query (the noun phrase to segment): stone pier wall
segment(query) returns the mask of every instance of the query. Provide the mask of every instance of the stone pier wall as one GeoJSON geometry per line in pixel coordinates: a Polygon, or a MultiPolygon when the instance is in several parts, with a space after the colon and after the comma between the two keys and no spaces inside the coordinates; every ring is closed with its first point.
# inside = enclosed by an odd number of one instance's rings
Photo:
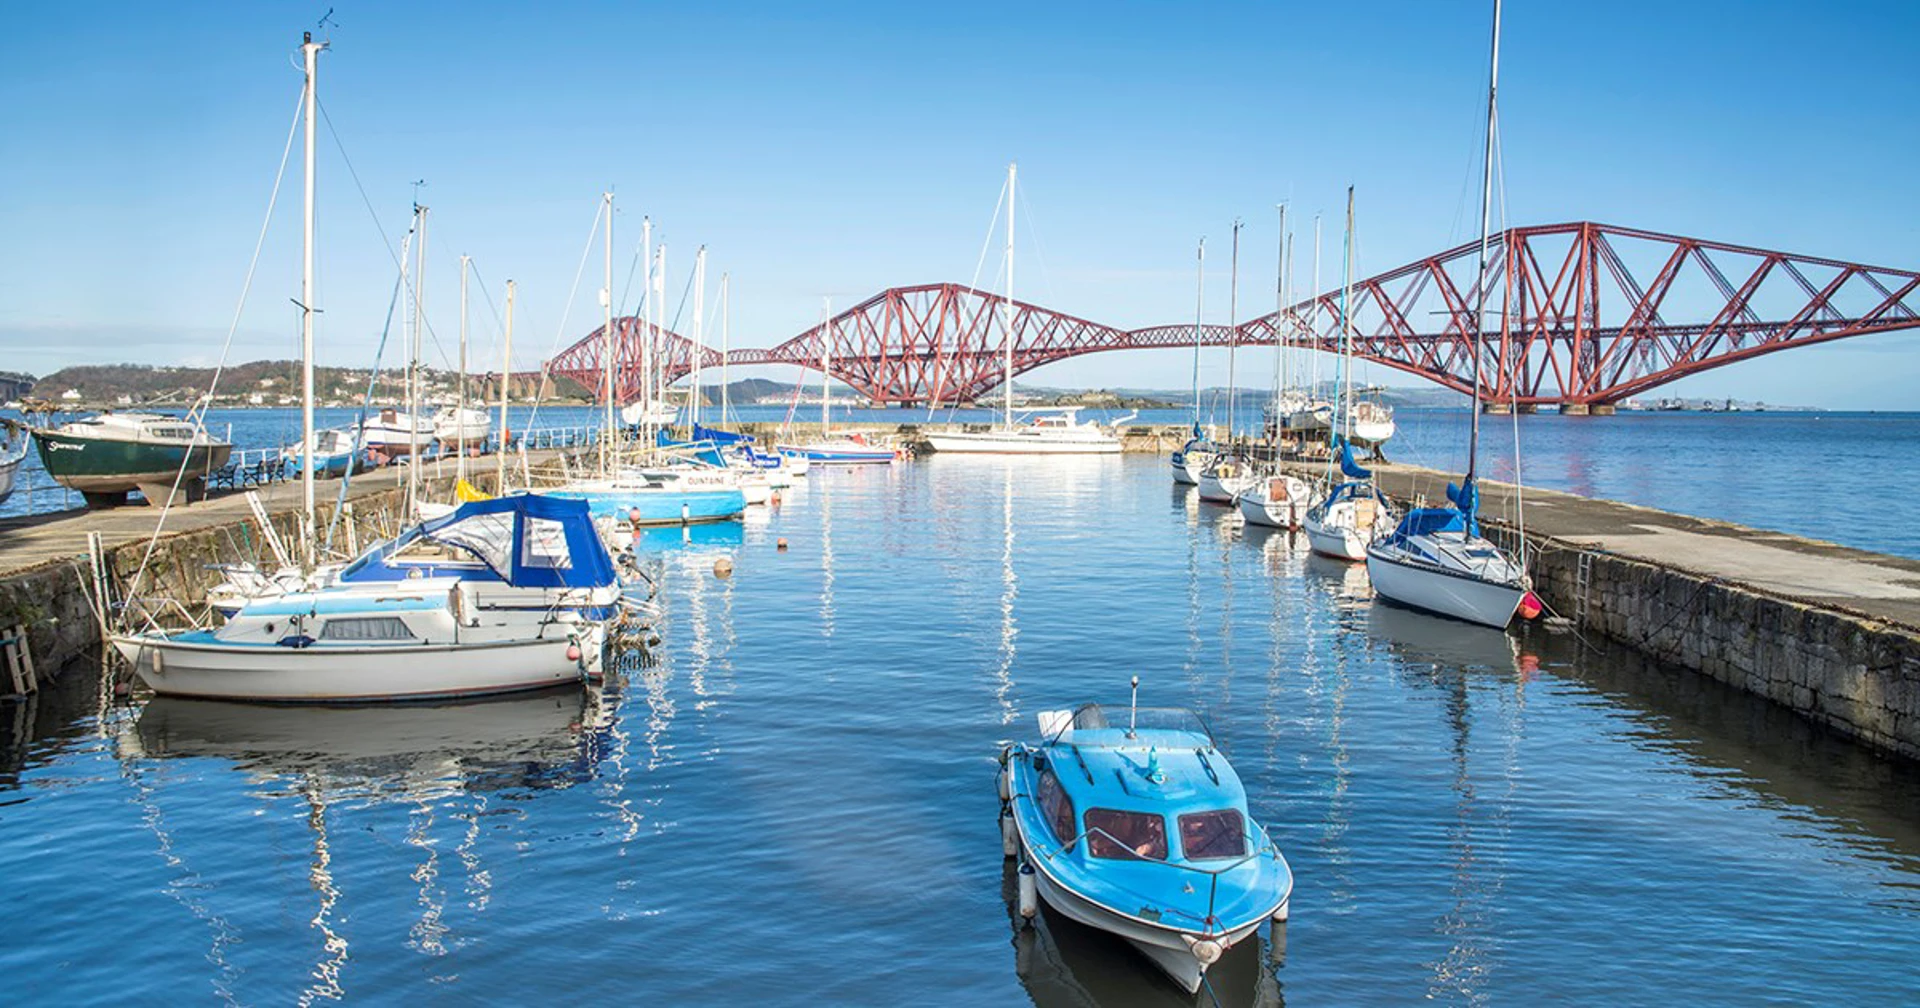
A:
{"type": "MultiPolygon", "coordinates": [[[[1575,621],[1583,633],[1601,635],[1630,646],[1654,658],[1695,671],[1772,700],[1884,751],[1920,760],[1920,635],[1910,628],[1837,609],[1769,594],[1748,586],[1661,565],[1529,536],[1536,592],[1555,613],[1575,621]],[[1580,571],[1582,553],[1588,557],[1584,588],[1580,571]]],[[[1514,531],[1497,529],[1511,549],[1514,531]]]]}

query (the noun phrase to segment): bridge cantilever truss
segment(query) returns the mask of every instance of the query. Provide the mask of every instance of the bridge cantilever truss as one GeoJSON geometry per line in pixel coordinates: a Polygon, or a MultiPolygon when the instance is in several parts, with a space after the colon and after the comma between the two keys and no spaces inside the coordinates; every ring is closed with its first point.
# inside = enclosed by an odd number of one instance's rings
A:
{"type": "MultiPolygon", "coordinates": [[[[1486,273],[1476,278],[1477,241],[1352,284],[1351,328],[1355,355],[1471,393],[1474,349],[1480,348],[1486,397],[1526,404],[1607,405],[1694,373],[1779,350],[1851,337],[1920,327],[1920,274],[1585,222],[1509,230],[1493,237],[1486,273]],[[1481,284],[1486,290],[1490,325],[1475,325],[1473,307],[1481,284]]],[[[1000,384],[1010,319],[1015,374],[1089,352],[1166,347],[1280,344],[1337,352],[1342,314],[1339,289],[1233,327],[1174,325],[1125,330],[1015,300],[956,284],[931,284],[884,291],[770,349],[732,351],[729,364],[787,364],[819,369],[825,360],[834,377],[882,403],[948,403],[974,401],[1000,384]]],[[[639,392],[644,345],[651,344],[668,381],[721,363],[721,355],[665,330],[651,334],[639,319],[615,319],[616,397],[628,401],[639,392]]],[[[607,343],[598,329],[549,361],[548,370],[605,393],[601,355],[607,343]]]]}

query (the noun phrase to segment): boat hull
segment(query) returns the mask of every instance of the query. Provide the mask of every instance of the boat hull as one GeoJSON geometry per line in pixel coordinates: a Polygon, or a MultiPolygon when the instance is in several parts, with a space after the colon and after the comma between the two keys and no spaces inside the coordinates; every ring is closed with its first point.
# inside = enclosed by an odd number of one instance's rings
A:
{"type": "Polygon", "coordinates": [[[776,448],[784,455],[801,458],[812,464],[827,465],[878,465],[889,464],[894,461],[894,453],[889,449],[806,445],[781,445],[776,448]]]}
{"type": "Polygon", "coordinates": [[[957,433],[929,434],[925,438],[935,453],[1048,454],[1117,454],[1122,450],[1119,440],[1103,436],[1070,438],[1057,437],[1015,431],[1009,432],[957,433]]]}
{"type": "Polygon", "coordinates": [[[672,525],[731,520],[741,516],[746,508],[746,499],[738,490],[662,491],[616,490],[558,490],[545,492],[548,496],[582,499],[588,502],[590,513],[597,517],[608,516],[642,525],[672,525]]]}
{"type": "Polygon", "coordinates": [[[285,703],[330,703],[434,699],[495,694],[546,688],[598,674],[604,632],[598,626],[583,624],[570,630],[556,627],[551,638],[471,644],[279,647],[275,645],[215,646],[178,642],[154,635],[116,635],[114,647],[158,695],[285,703]],[[575,647],[580,658],[568,658],[568,651],[575,647]]]}
{"type": "Polygon", "coordinates": [[[1383,420],[1355,421],[1348,439],[1358,445],[1371,447],[1380,445],[1392,438],[1396,431],[1396,425],[1394,420],[1383,420]]]}
{"type": "Polygon", "coordinates": [[[1267,476],[1262,479],[1270,482],[1264,487],[1259,479],[1236,498],[1235,503],[1243,519],[1250,523],[1270,527],[1290,529],[1299,527],[1308,508],[1309,487],[1304,481],[1288,476],[1267,476]],[[1270,481],[1281,481],[1284,490],[1277,495],[1270,481]]]}
{"type": "MultiPolygon", "coordinates": [[[[1036,863],[1036,886],[1039,896],[1053,909],[1082,924],[1118,936],[1140,952],[1189,993],[1198,993],[1208,966],[1196,957],[1180,930],[1155,926],[1117,914],[1080,896],[1055,880],[1036,863]]],[[[1225,948],[1231,948],[1255,933],[1265,918],[1259,918],[1234,930],[1207,936],[1225,948]]]]}
{"type": "Polygon", "coordinates": [[[1313,521],[1309,518],[1301,522],[1311,549],[1314,553],[1333,558],[1350,561],[1363,561],[1367,559],[1367,547],[1369,540],[1352,529],[1336,527],[1313,521]]]}
{"type": "Polygon", "coordinates": [[[1232,505],[1238,496],[1250,486],[1255,476],[1221,476],[1217,474],[1203,472],[1198,476],[1199,498],[1204,502],[1232,505]]]}
{"type": "Polygon", "coordinates": [[[1524,586],[1493,582],[1387,557],[1379,548],[1368,548],[1365,557],[1370,580],[1378,596],[1409,607],[1502,630],[1512,618],[1525,594],[1524,586]]]}
{"type": "Polygon", "coordinates": [[[186,480],[197,480],[226,465],[231,456],[231,444],[176,445],[81,437],[50,431],[34,431],[40,461],[50,477],[59,484],[84,493],[123,494],[143,486],[170,486],[183,469],[186,480]]]}

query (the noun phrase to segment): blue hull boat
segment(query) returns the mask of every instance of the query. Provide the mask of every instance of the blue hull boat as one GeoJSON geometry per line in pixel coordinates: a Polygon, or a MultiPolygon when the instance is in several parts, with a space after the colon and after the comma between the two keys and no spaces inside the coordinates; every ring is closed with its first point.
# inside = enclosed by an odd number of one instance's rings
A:
{"type": "Polygon", "coordinates": [[[585,500],[593,517],[611,517],[641,525],[672,525],[724,521],[740,517],[748,506],[740,490],[686,490],[656,487],[643,479],[615,479],[601,482],[578,484],[564,489],[545,492],[548,496],[585,500]]]}
{"type": "Polygon", "coordinates": [[[1020,860],[1019,911],[1031,919],[1040,899],[1069,918],[1125,939],[1190,993],[1197,992],[1209,967],[1268,920],[1286,920],[1293,880],[1286,861],[1268,834],[1248,813],[1244,787],[1196,713],[1178,708],[1120,708],[1086,705],[1075,710],[1040,712],[1040,744],[1012,744],[1002,751],[999,782],[1004,853],[1020,860]]]}
{"type": "Polygon", "coordinates": [[[785,456],[805,459],[811,463],[826,465],[888,464],[895,460],[895,453],[890,449],[848,442],[828,442],[799,445],[777,445],[778,451],[785,456]]]}

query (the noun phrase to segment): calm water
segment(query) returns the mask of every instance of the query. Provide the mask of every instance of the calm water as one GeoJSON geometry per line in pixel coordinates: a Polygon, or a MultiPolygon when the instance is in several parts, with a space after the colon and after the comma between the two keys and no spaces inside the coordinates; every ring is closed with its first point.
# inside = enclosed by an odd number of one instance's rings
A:
{"type": "MultiPolygon", "coordinates": [[[[1521,475],[1532,485],[1808,536],[1882,553],[1920,558],[1920,413],[1771,413],[1630,413],[1608,418],[1561,417],[1555,413],[1520,417],[1521,475]]],[[[1464,467],[1469,414],[1462,410],[1399,410],[1399,431],[1388,452],[1396,460],[1456,471],[1464,467]]],[[[298,410],[225,410],[211,413],[208,426],[248,450],[282,445],[298,439],[298,410]]],[[[29,459],[15,497],[0,507],[0,516],[78,506],[29,459]]],[[[1493,479],[1513,480],[1513,418],[1488,417],[1482,466],[1493,479]]],[[[591,408],[541,408],[536,418],[518,406],[509,414],[512,430],[598,424],[599,411],[591,408]]],[[[834,421],[888,426],[929,421],[927,410],[836,410],[834,421]]],[[[777,421],[788,415],[787,407],[759,406],[735,410],[742,420],[777,421]]],[[[931,416],[934,421],[993,419],[991,410],[943,410],[931,416]]],[[[1182,411],[1147,411],[1138,416],[1139,423],[1184,423],[1190,415],[1182,411]]],[[[355,415],[349,410],[322,410],[320,426],[346,426],[355,415]]],[[[1254,430],[1259,422],[1257,403],[1241,407],[1239,429],[1254,430]]],[[[792,412],[800,421],[818,421],[818,406],[800,406],[792,412]]],[[[1122,412],[1089,410],[1089,418],[1111,419],[1122,412]]]]}
{"type": "Polygon", "coordinates": [[[1361,570],[1307,558],[1282,536],[1238,530],[1169,485],[1156,457],[1065,460],[934,459],[885,469],[824,473],[770,516],[651,540],[669,615],[662,661],[606,685],[481,705],[393,710],[265,710],[171,701],[101,703],[85,670],[33,704],[0,707],[0,970],[12,998],[33,1002],[534,1001],[562,992],[579,1001],[703,1005],[1195,1005],[1115,942],[1049,915],[1031,932],[1010,925],[992,759],[1002,740],[1032,737],[1035,712],[1087,700],[1125,701],[1127,676],[1141,675],[1143,700],[1203,707],[1299,879],[1289,925],[1230,954],[1213,977],[1222,1004],[1457,1003],[1913,1002],[1920,997],[1920,771],[1887,763],[1751,698],[1557,635],[1508,636],[1374,605],[1361,570]],[[730,581],[710,573],[720,555],[737,563],[730,581]]]}

